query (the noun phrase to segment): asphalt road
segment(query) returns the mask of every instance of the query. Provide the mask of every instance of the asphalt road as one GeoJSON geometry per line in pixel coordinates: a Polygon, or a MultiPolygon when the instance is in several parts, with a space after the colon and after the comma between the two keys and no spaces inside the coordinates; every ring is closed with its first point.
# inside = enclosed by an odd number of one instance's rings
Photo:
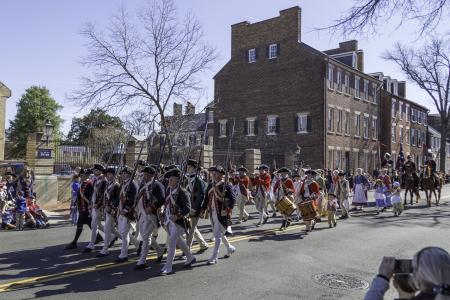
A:
{"type": "MultiPolygon", "coordinates": [[[[376,273],[381,257],[386,254],[406,259],[425,246],[436,245],[450,250],[449,228],[450,222],[450,187],[444,187],[440,207],[425,208],[423,201],[406,210],[400,217],[393,217],[390,211],[377,216],[372,208],[354,214],[350,219],[338,222],[337,228],[329,229],[326,222],[317,225],[315,231],[302,239],[303,224],[298,224],[289,228],[287,232],[275,234],[281,222],[280,218],[271,219],[263,228],[256,228],[256,216],[252,210],[254,219],[233,227],[235,235],[231,240],[237,251],[228,259],[222,258],[217,265],[211,266],[205,264],[211,251],[197,256],[197,262],[192,269],[181,269],[183,261],[176,261],[174,267],[175,274],[164,277],[157,276],[162,265],[157,265],[151,252],[149,268],[142,271],[134,271],[135,257],[134,249],[130,245],[130,262],[120,265],[112,263],[119,250],[119,242],[112,252],[112,256],[100,259],[94,256],[98,253],[81,254],[90,234],[86,227],[77,250],[67,251],[63,248],[73,237],[75,229],[60,217],[56,225],[44,230],[27,230],[22,232],[0,231],[0,300],[29,299],[33,298],[58,299],[255,299],[362,299],[365,293],[364,282],[369,282],[376,273]],[[330,274],[347,275],[363,281],[361,289],[330,288],[315,281],[320,274],[330,274]]],[[[206,237],[210,237],[208,222],[203,222],[200,226],[206,237]]],[[[165,240],[162,234],[157,240],[162,244],[165,240]]],[[[391,291],[387,298],[391,299],[396,295],[391,291]]],[[[221,248],[221,256],[225,255],[225,249],[221,248]]]]}

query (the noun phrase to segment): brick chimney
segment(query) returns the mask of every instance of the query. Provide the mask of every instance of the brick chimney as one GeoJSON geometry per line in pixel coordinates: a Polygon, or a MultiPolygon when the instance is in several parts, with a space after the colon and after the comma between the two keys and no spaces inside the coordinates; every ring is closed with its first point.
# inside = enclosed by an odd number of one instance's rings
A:
{"type": "Polygon", "coordinates": [[[347,41],[339,43],[339,48],[343,54],[345,52],[357,51],[358,49],[358,41],[356,40],[350,40],[348,41],[347,41]]]}
{"type": "Polygon", "coordinates": [[[301,8],[298,6],[279,11],[279,16],[254,23],[250,23],[246,21],[231,25],[231,61],[245,62],[245,55],[247,50],[253,48],[257,49],[260,58],[264,58],[267,45],[278,42],[281,46],[281,51],[285,53],[289,51],[289,48],[294,47],[301,41],[301,8]]]}
{"type": "Polygon", "coordinates": [[[401,97],[406,98],[406,82],[404,81],[399,81],[398,84],[398,95],[401,97]]]}
{"type": "Polygon", "coordinates": [[[176,116],[181,116],[182,114],[182,104],[174,103],[173,106],[173,115],[176,116]]]}
{"type": "Polygon", "coordinates": [[[187,102],[185,109],[185,114],[188,115],[194,115],[195,113],[195,107],[191,102],[187,102]]]}

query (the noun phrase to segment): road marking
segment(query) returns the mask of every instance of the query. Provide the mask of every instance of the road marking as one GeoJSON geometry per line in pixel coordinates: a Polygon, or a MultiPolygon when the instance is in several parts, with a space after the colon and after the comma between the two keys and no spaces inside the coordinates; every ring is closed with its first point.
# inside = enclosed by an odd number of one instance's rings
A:
{"type": "MultiPolygon", "coordinates": [[[[19,288],[47,282],[65,278],[96,271],[109,269],[122,266],[130,265],[135,263],[139,260],[137,258],[133,258],[124,263],[118,264],[111,262],[96,265],[72,270],[64,271],[59,273],[41,276],[32,277],[3,284],[0,284],[0,293],[4,292],[13,291],[19,288]]],[[[265,236],[279,232],[279,228],[274,228],[261,231],[252,235],[245,235],[239,236],[229,239],[230,243],[248,240],[252,238],[265,236]]],[[[304,228],[306,225],[301,224],[299,225],[293,225],[287,228],[284,232],[304,228]]],[[[147,259],[157,259],[156,254],[147,255],[147,259]]],[[[192,247],[191,251],[198,251],[201,247],[198,245],[192,247]]],[[[442,197],[440,199],[450,199],[450,195],[442,197]]],[[[182,252],[177,251],[177,255],[182,252]]],[[[423,197],[422,200],[427,201],[423,197]]],[[[215,245],[213,241],[211,245],[215,245]]]]}
{"type": "MultiPolygon", "coordinates": [[[[59,273],[41,276],[32,277],[3,284],[0,284],[0,293],[14,291],[15,289],[56,280],[96,271],[134,264],[139,260],[136,257],[123,263],[117,264],[113,262],[106,263],[88,267],[65,271],[59,273]]],[[[239,236],[229,239],[230,243],[248,240],[252,238],[266,236],[278,232],[280,228],[276,228],[272,229],[267,229],[253,235],[245,235],[239,236]]],[[[284,232],[303,228],[306,226],[302,224],[298,225],[293,225],[287,228],[284,232]]],[[[200,250],[200,246],[196,245],[191,248],[192,251],[196,251],[200,250]]],[[[147,259],[155,259],[158,257],[154,254],[147,256],[147,259]]],[[[177,254],[181,254],[181,251],[177,251],[177,254]]],[[[213,241],[211,245],[215,245],[213,241]]]]}

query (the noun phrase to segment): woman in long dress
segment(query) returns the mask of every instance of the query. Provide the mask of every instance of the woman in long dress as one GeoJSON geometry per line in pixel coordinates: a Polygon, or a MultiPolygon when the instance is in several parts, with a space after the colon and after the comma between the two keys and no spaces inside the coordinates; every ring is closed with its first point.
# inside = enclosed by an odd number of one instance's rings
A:
{"type": "Polygon", "coordinates": [[[353,197],[353,201],[352,204],[355,208],[357,211],[359,207],[361,211],[363,207],[367,205],[367,197],[365,191],[366,190],[368,185],[368,181],[367,178],[363,175],[363,171],[360,167],[356,170],[356,174],[354,177],[353,197]]]}

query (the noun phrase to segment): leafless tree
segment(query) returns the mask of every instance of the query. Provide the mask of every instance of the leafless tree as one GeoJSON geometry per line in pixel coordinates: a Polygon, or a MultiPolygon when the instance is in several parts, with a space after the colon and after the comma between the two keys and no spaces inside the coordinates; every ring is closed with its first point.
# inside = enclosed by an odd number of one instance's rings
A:
{"type": "Polygon", "coordinates": [[[345,35],[360,34],[366,32],[376,32],[378,27],[383,24],[392,20],[392,16],[400,16],[398,26],[400,26],[403,22],[414,21],[419,24],[419,35],[433,31],[441,21],[443,17],[448,16],[450,11],[450,0],[354,0],[355,5],[342,14],[332,25],[321,29],[331,30],[333,32],[339,32],[345,35]]]}
{"type": "MultiPolygon", "coordinates": [[[[202,28],[196,19],[189,14],[183,20],[177,19],[177,12],[172,0],[149,0],[148,6],[142,9],[134,18],[127,13],[124,8],[120,9],[119,14],[113,17],[105,33],[98,30],[93,23],[88,23],[80,33],[86,38],[88,54],[81,62],[88,68],[93,70],[92,75],[82,78],[81,88],[72,95],[72,99],[83,106],[97,106],[110,110],[116,110],[131,106],[137,106],[141,103],[151,103],[155,108],[157,117],[162,131],[167,132],[166,117],[168,109],[174,101],[191,99],[193,95],[202,91],[203,87],[198,76],[208,69],[217,56],[215,49],[204,42],[202,28]]],[[[168,148],[171,153],[171,142],[169,137],[168,142],[168,148]]]]}
{"type": "Polygon", "coordinates": [[[139,110],[134,110],[124,118],[124,128],[128,131],[130,135],[140,135],[144,136],[148,135],[150,130],[152,130],[155,119],[155,115],[151,111],[139,110]]]}
{"type": "Polygon", "coordinates": [[[446,148],[446,143],[448,132],[448,125],[450,114],[449,96],[450,84],[450,45],[448,39],[440,38],[434,38],[420,48],[416,49],[402,45],[397,43],[394,49],[385,53],[384,58],[397,64],[407,76],[411,80],[427,93],[431,99],[440,116],[441,124],[440,133],[441,131],[440,160],[440,169],[445,172],[446,148]]]}

